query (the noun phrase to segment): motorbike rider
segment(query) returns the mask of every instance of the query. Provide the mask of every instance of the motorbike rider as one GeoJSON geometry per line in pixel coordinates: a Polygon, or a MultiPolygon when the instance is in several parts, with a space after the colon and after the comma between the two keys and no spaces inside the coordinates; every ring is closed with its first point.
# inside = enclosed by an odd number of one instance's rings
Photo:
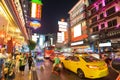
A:
{"type": "Polygon", "coordinates": [[[58,53],[54,59],[54,62],[52,68],[52,72],[53,72],[55,67],[60,64],[60,60],[58,56],[58,53]]]}

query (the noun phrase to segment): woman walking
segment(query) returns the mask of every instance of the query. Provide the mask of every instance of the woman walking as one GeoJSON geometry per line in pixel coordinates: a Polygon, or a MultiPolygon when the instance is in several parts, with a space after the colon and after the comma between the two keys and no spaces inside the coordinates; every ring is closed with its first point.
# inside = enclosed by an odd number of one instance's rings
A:
{"type": "Polygon", "coordinates": [[[9,54],[8,58],[5,62],[4,71],[6,68],[6,71],[4,72],[5,80],[13,80],[15,77],[15,62],[12,58],[12,56],[13,55],[9,54]]]}
{"type": "Polygon", "coordinates": [[[22,53],[19,60],[20,61],[19,64],[19,69],[22,75],[24,75],[24,73],[26,62],[26,58],[24,54],[22,53]]]}
{"type": "Polygon", "coordinates": [[[33,60],[31,55],[29,55],[28,60],[29,69],[30,71],[33,63],[33,60]]]}

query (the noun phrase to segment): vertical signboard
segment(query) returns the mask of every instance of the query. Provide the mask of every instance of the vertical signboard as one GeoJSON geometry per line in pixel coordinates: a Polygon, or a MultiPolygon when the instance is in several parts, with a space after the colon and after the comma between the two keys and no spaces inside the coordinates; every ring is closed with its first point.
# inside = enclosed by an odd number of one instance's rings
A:
{"type": "Polygon", "coordinates": [[[31,16],[32,18],[41,19],[41,14],[42,8],[42,4],[41,0],[32,0],[31,3],[32,1],[31,8],[31,16]]]}

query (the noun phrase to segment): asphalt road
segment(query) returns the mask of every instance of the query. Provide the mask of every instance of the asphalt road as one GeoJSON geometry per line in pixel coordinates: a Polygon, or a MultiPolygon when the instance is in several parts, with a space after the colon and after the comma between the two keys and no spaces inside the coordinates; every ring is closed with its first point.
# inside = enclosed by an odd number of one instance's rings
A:
{"type": "MultiPolygon", "coordinates": [[[[70,71],[65,69],[66,70],[63,70],[59,76],[51,72],[52,68],[52,64],[49,60],[45,60],[44,64],[43,62],[44,68],[45,69],[41,69],[41,64],[39,63],[35,63],[37,64],[36,68],[38,79],[39,80],[93,80],[91,79],[81,79],[74,73],[70,71]]],[[[109,67],[109,72],[111,73],[107,76],[103,78],[97,79],[93,79],[96,80],[116,80],[116,79],[118,75],[118,73],[117,73],[109,67]]]]}

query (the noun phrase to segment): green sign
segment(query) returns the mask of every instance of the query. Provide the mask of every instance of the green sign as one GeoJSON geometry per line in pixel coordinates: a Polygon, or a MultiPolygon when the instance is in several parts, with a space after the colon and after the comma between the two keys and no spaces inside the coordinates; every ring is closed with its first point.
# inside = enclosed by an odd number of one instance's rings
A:
{"type": "Polygon", "coordinates": [[[31,0],[33,3],[40,4],[42,5],[42,1],[40,0],[31,0]]]}

